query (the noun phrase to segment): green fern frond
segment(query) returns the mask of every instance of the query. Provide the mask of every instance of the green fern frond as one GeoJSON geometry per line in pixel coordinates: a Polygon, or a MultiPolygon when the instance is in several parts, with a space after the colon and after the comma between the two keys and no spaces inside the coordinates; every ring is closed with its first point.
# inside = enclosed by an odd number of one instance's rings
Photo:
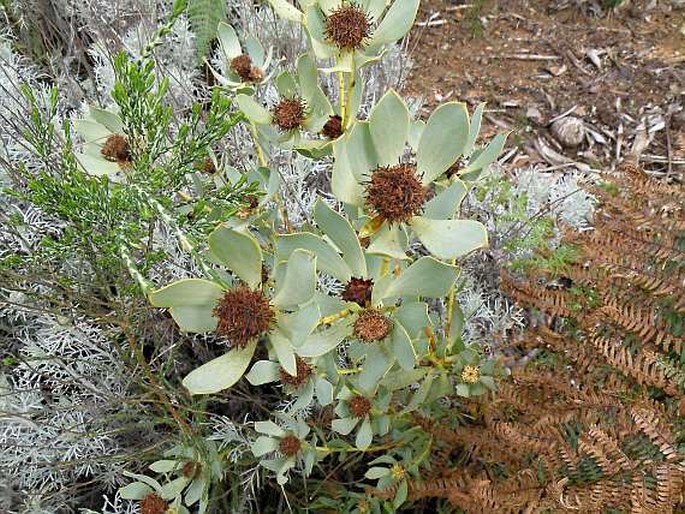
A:
{"type": "Polygon", "coordinates": [[[224,0],[190,0],[188,6],[188,14],[191,30],[196,34],[196,48],[198,61],[201,61],[208,53],[211,42],[216,36],[218,23],[226,20],[226,4],[224,0]]]}

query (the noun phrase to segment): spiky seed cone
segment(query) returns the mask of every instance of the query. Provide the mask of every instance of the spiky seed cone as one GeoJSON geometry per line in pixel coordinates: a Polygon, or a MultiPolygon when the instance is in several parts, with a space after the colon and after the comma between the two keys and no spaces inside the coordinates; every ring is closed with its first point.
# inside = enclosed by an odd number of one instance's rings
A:
{"type": "Polygon", "coordinates": [[[348,407],[350,412],[353,417],[358,418],[362,418],[368,414],[371,409],[371,402],[366,398],[360,395],[358,395],[351,398],[348,402],[348,407]]]}
{"type": "Polygon", "coordinates": [[[212,175],[216,173],[217,171],[216,167],[212,159],[210,158],[206,158],[202,164],[201,169],[202,172],[212,175]]]}
{"type": "Polygon", "coordinates": [[[381,311],[371,309],[361,312],[353,326],[353,332],[356,337],[362,341],[368,343],[382,340],[389,334],[392,328],[392,323],[381,311]]]}
{"type": "Polygon", "coordinates": [[[188,461],[184,463],[182,470],[183,476],[191,479],[196,478],[199,474],[201,470],[201,464],[197,462],[192,461],[188,461]]]}
{"type": "Polygon", "coordinates": [[[325,24],[325,38],[341,50],[351,51],[362,48],[365,44],[370,35],[371,29],[371,22],[367,14],[356,5],[343,5],[331,13],[327,18],[325,24]]]}
{"type": "Polygon", "coordinates": [[[366,192],[366,205],[389,222],[405,222],[420,212],[427,197],[427,190],[420,181],[413,166],[407,164],[379,167],[373,171],[366,192]]]}
{"type": "Polygon", "coordinates": [[[279,449],[282,454],[287,457],[294,457],[300,450],[302,445],[300,440],[296,436],[292,435],[287,435],[281,439],[279,445],[279,449]]]}
{"type": "Polygon", "coordinates": [[[249,55],[241,54],[232,59],[230,65],[230,69],[236,73],[240,78],[244,82],[251,82],[251,75],[253,67],[252,65],[252,61],[249,55]]]}
{"type": "Polygon", "coordinates": [[[141,500],[140,505],[140,510],[141,514],[165,514],[168,508],[168,503],[158,495],[153,493],[146,496],[141,500]]]}
{"type": "Polygon", "coordinates": [[[466,365],[463,369],[461,373],[461,378],[463,382],[473,384],[477,382],[480,378],[480,371],[478,367],[474,366],[466,365]]]}
{"type": "Polygon", "coordinates": [[[101,149],[101,155],[106,159],[110,161],[121,162],[129,162],[131,157],[130,154],[130,147],[126,137],[120,134],[111,134],[106,140],[101,149]]]}
{"type": "Polygon", "coordinates": [[[243,348],[251,341],[267,331],[275,318],[275,313],[267,298],[262,291],[251,289],[242,286],[226,291],[213,311],[213,315],[218,318],[217,329],[217,334],[228,338],[233,344],[243,348]]]}
{"type": "Polygon", "coordinates": [[[293,98],[289,99],[282,99],[272,112],[274,124],[282,131],[286,131],[295,130],[301,127],[304,121],[305,115],[305,106],[304,101],[298,98],[293,98]]]}
{"type": "Polygon", "coordinates": [[[296,360],[297,376],[290,375],[282,366],[279,370],[280,380],[284,385],[288,385],[296,389],[303,385],[310,377],[312,373],[312,368],[300,357],[296,355],[296,360]]]}
{"type": "Polygon", "coordinates": [[[368,279],[358,278],[352,277],[345,287],[342,293],[341,298],[346,301],[354,302],[364,308],[371,300],[373,287],[373,279],[368,279]]]}
{"type": "Polygon", "coordinates": [[[322,130],[322,134],[326,137],[330,139],[336,139],[342,135],[343,133],[342,118],[338,115],[332,115],[325,124],[322,130]]]}

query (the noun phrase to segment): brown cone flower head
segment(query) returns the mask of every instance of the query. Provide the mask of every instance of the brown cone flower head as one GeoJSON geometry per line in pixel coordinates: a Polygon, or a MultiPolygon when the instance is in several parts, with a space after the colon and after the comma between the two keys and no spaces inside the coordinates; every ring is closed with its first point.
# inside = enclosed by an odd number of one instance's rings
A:
{"type": "Polygon", "coordinates": [[[337,114],[329,117],[323,128],[321,133],[326,137],[332,140],[336,139],[342,135],[344,131],[342,124],[342,118],[337,114]]]}
{"type": "Polygon", "coordinates": [[[267,298],[261,290],[252,290],[243,286],[231,289],[227,290],[213,311],[213,315],[218,318],[217,331],[218,335],[227,337],[236,346],[245,347],[248,343],[268,330],[275,317],[275,313],[267,298]]]}
{"type": "Polygon", "coordinates": [[[140,510],[141,514],[165,514],[168,508],[168,503],[158,495],[153,493],[149,494],[142,499],[140,505],[140,510]]]}
{"type": "Polygon", "coordinates": [[[287,435],[281,439],[279,445],[279,449],[282,454],[287,457],[294,457],[300,450],[302,445],[300,440],[296,436],[292,435],[287,435]]]}
{"type": "Polygon", "coordinates": [[[230,65],[230,69],[233,71],[245,82],[249,81],[252,68],[252,61],[249,55],[245,54],[242,54],[237,56],[232,59],[230,65]]]}
{"type": "Polygon", "coordinates": [[[396,222],[405,222],[420,212],[427,197],[427,190],[420,181],[413,166],[406,164],[402,164],[392,167],[388,166],[380,167],[373,171],[366,193],[366,203],[375,213],[391,223],[396,222]]]}
{"type": "Polygon", "coordinates": [[[296,355],[296,362],[297,376],[290,375],[282,366],[279,370],[280,380],[282,384],[291,386],[296,389],[303,385],[310,377],[312,373],[312,368],[300,357],[296,355]]]}
{"type": "Polygon", "coordinates": [[[111,134],[105,141],[101,149],[101,155],[106,159],[110,161],[121,162],[129,162],[131,158],[130,153],[130,147],[127,138],[120,134],[111,134]]]}
{"type": "Polygon", "coordinates": [[[353,330],[354,335],[363,342],[369,343],[382,340],[391,332],[392,325],[389,319],[381,312],[377,310],[370,309],[362,312],[354,323],[353,330]]]}
{"type": "Polygon", "coordinates": [[[305,116],[305,104],[303,100],[298,98],[286,99],[282,99],[272,112],[274,122],[279,129],[284,132],[298,129],[302,126],[305,116]]]}
{"type": "Polygon", "coordinates": [[[331,13],[327,18],[325,24],[325,38],[341,50],[352,51],[363,47],[370,35],[371,29],[371,22],[367,14],[359,7],[355,5],[343,5],[331,13]]]}
{"type": "Polygon", "coordinates": [[[201,171],[207,174],[214,175],[217,171],[216,166],[211,158],[206,158],[203,162],[201,166],[201,171]]]}
{"type": "Polygon", "coordinates": [[[362,418],[370,412],[371,408],[371,402],[366,398],[360,395],[358,395],[351,398],[348,402],[348,407],[350,412],[353,417],[358,418],[362,418]]]}
{"type": "Polygon", "coordinates": [[[192,461],[188,461],[183,464],[182,472],[184,477],[192,479],[197,477],[200,472],[202,467],[200,463],[192,461]]]}
{"type": "Polygon", "coordinates": [[[345,287],[341,296],[343,300],[357,303],[357,304],[364,308],[371,300],[373,287],[373,279],[367,279],[352,277],[345,287]]]}

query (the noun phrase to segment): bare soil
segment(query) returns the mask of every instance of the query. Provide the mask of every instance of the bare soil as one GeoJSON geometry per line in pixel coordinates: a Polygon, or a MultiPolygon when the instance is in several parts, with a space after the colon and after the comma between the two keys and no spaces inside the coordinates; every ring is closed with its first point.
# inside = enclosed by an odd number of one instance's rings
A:
{"type": "Polygon", "coordinates": [[[408,45],[415,65],[409,79],[408,93],[425,97],[427,113],[436,103],[452,100],[466,101],[471,108],[485,100],[488,104],[487,122],[482,130],[485,137],[501,129],[512,129],[506,161],[516,166],[542,163],[553,168],[580,164],[581,169],[606,169],[627,158],[638,158],[646,169],[655,174],[675,177],[685,171],[685,2],[681,0],[632,0],[474,0],[470,3],[454,0],[424,0],[408,45]],[[550,121],[563,114],[578,118],[586,130],[584,141],[577,147],[562,147],[550,131],[550,121]]]}

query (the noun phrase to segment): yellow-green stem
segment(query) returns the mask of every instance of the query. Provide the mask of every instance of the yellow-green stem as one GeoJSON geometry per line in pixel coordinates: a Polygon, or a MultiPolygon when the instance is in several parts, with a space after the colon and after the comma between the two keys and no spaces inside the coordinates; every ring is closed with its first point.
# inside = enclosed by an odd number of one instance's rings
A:
{"type": "MultiPolygon", "coordinates": [[[[453,320],[453,315],[454,305],[456,293],[456,287],[452,284],[448,297],[447,316],[445,328],[445,336],[449,337],[453,320]]],[[[450,264],[455,265],[456,263],[456,259],[452,259],[450,264]]]]}
{"type": "Polygon", "coordinates": [[[338,78],[339,100],[339,104],[340,114],[342,121],[342,125],[344,128],[346,121],[347,110],[346,99],[346,89],[344,72],[339,71],[337,72],[338,78]]]}
{"type": "Polygon", "coordinates": [[[320,319],[319,324],[329,324],[333,322],[348,316],[353,312],[346,308],[345,310],[339,312],[322,318],[320,319]]]}

